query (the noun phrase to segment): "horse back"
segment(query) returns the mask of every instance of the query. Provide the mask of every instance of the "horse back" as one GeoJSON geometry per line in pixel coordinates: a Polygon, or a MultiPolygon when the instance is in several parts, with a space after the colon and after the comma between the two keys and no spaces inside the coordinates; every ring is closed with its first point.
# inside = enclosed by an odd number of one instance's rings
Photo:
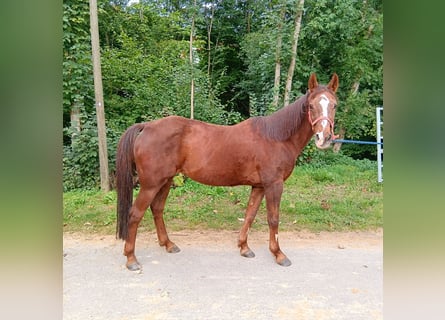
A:
{"type": "Polygon", "coordinates": [[[230,126],[216,125],[176,116],[172,116],[146,123],[135,144],[135,158],[140,180],[145,178],[150,181],[154,179],[167,179],[180,172],[194,180],[209,185],[264,185],[264,180],[283,179],[292,171],[295,159],[288,157],[282,143],[268,141],[253,130],[249,120],[230,126]]]}
{"type": "Polygon", "coordinates": [[[263,185],[265,180],[285,179],[293,168],[295,159],[287,156],[286,146],[282,143],[265,139],[254,130],[249,119],[238,124],[231,126],[223,126],[210,124],[197,121],[192,122],[186,127],[181,144],[181,154],[184,160],[181,165],[181,172],[193,179],[204,184],[229,186],[236,185],[263,185]]]}

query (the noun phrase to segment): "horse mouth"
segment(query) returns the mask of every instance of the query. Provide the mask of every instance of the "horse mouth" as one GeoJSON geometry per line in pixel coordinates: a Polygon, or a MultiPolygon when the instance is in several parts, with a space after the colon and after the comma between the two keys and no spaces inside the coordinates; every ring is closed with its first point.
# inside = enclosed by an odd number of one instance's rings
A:
{"type": "Polygon", "coordinates": [[[332,140],[330,139],[318,139],[316,136],[315,138],[315,144],[318,149],[326,149],[330,147],[331,145],[332,140]]]}

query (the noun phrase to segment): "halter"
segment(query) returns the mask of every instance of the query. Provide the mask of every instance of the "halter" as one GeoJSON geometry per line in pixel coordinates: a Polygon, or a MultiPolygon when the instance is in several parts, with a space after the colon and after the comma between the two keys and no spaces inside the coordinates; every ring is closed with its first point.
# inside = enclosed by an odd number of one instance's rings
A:
{"type": "Polygon", "coordinates": [[[334,123],[331,119],[327,118],[329,117],[321,116],[312,121],[311,110],[310,112],[310,107],[308,107],[308,119],[312,127],[317,123],[322,120],[326,120],[329,122],[331,129],[331,140],[334,140],[338,138],[339,136],[334,134],[334,123]]]}

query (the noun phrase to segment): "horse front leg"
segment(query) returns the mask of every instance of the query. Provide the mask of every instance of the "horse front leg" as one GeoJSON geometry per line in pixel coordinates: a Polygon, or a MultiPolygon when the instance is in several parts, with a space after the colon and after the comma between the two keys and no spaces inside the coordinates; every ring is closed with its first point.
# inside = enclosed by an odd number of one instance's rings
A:
{"type": "Polygon", "coordinates": [[[283,192],[283,182],[281,181],[273,184],[269,186],[265,189],[265,193],[267,210],[267,218],[269,226],[270,237],[269,242],[269,248],[272,253],[275,257],[278,264],[282,266],[290,266],[291,262],[281,250],[279,245],[278,238],[279,214],[279,210],[282,192],[283,192]]]}
{"type": "Polygon", "coordinates": [[[251,193],[250,195],[248,204],[245,215],[244,223],[240,231],[238,243],[238,247],[240,248],[240,255],[246,257],[251,258],[256,257],[254,253],[249,247],[247,243],[247,239],[250,228],[254,220],[258,210],[261,202],[264,196],[264,188],[260,187],[252,187],[251,193]]]}
{"type": "Polygon", "coordinates": [[[150,207],[152,211],[154,221],[160,246],[165,246],[167,252],[171,253],[175,253],[180,252],[179,247],[169,239],[166,229],[163,217],[164,209],[167,197],[169,193],[172,180],[169,180],[160,190],[157,194],[150,207]]]}

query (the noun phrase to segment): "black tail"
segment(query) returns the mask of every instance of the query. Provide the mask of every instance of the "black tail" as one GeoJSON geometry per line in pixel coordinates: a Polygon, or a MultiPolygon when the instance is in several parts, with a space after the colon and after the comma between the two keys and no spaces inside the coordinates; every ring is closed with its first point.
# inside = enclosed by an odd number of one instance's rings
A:
{"type": "Polygon", "coordinates": [[[117,150],[116,159],[116,178],[117,200],[117,218],[116,235],[118,238],[126,240],[128,237],[128,228],[129,214],[133,201],[133,178],[135,170],[134,153],[134,142],[140,131],[144,128],[144,124],[135,124],[126,130],[120,139],[117,150]]]}

